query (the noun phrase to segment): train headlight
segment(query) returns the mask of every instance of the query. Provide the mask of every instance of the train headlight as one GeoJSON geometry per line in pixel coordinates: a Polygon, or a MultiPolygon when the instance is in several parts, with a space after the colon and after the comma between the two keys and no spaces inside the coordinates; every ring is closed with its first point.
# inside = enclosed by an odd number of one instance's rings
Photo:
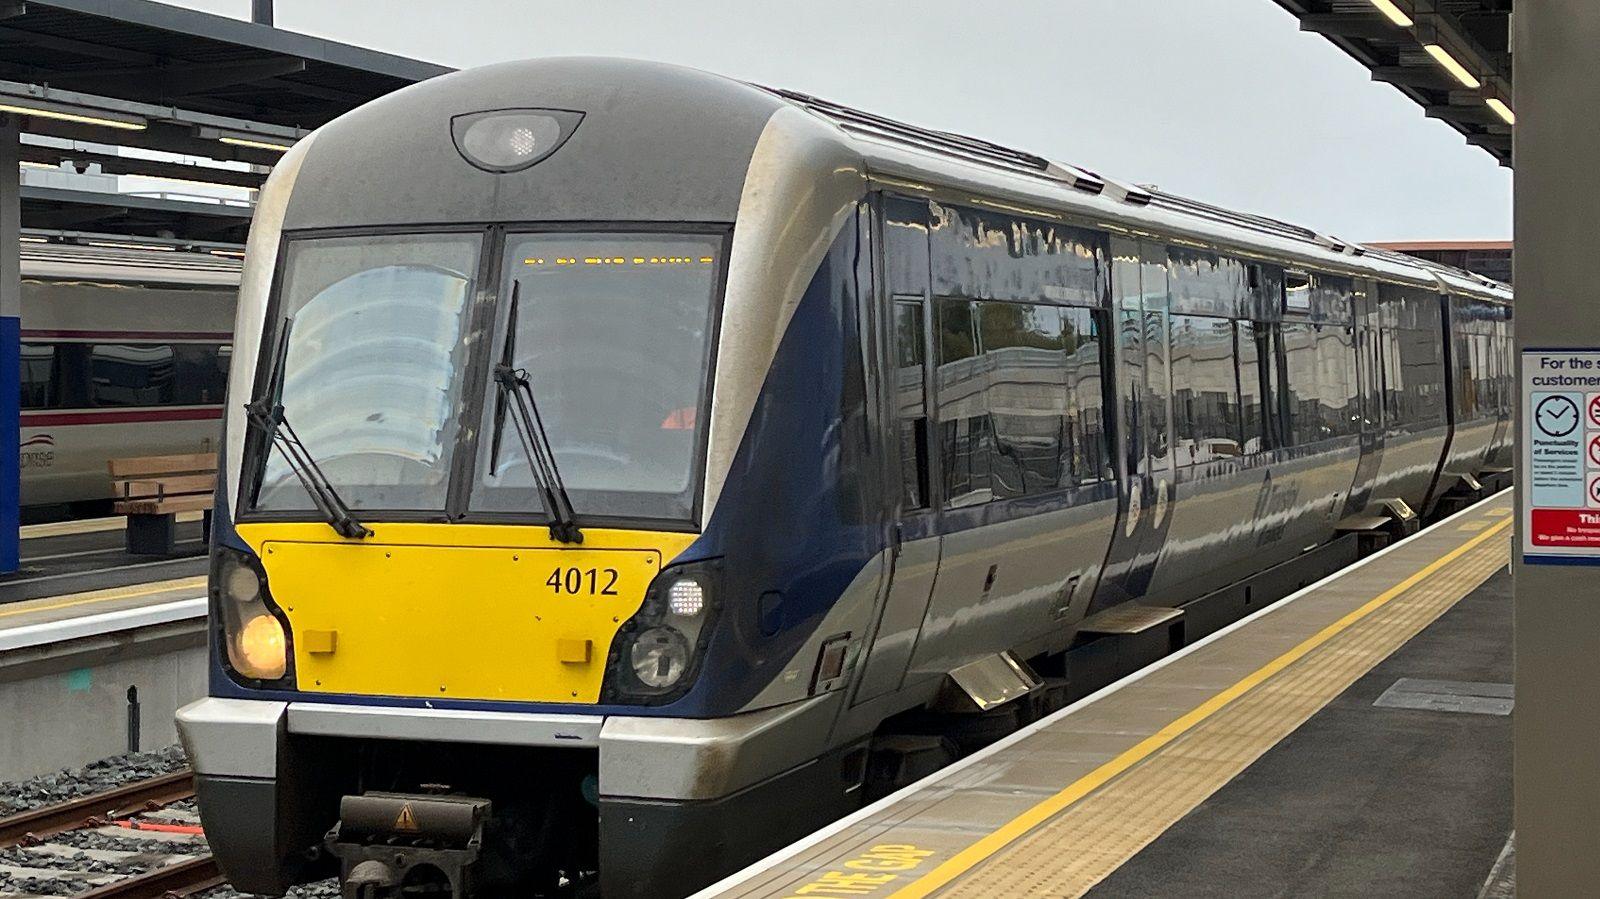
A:
{"type": "Polygon", "coordinates": [[[674,566],[660,572],[650,585],[640,611],[619,630],[608,659],[606,694],[608,701],[650,704],[668,702],[682,694],[693,682],[710,636],[719,605],[720,561],[707,561],[674,566]]]}
{"type": "Polygon", "coordinates": [[[653,689],[670,689],[680,681],[687,669],[690,659],[689,645],[683,634],[674,628],[663,626],[652,628],[640,634],[634,641],[630,650],[630,663],[635,675],[642,684],[653,689]]]}
{"type": "Polygon", "coordinates": [[[218,545],[213,550],[210,582],[212,598],[213,619],[221,628],[221,642],[225,649],[229,667],[240,676],[255,681],[281,681],[288,675],[289,643],[286,629],[271,606],[264,573],[253,555],[218,545]]]}
{"type": "Polygon", "coordinates": [[[703,612],[705,604],[705,590],[703,585],[693,577],[683,576],[673,581],[668,591],[668,609],[674,617],[685,618],[697,617],[703,612]]]}
{"type": "Polygon", "coordinates": [[[451,119],[452,138],[460,154],[474,166],[489,172],[506,173],[526,169],[554,153],[574,133],[584,113],[567,110],[543,109],[506,109],[459,115],[451,119]]]}
{"type": "Polygon", "coordinates": [[[242,664],[238,665],[242,672],[263,680],[275,680],[285,675],[287,664],[286,637],[282,624],[270,614],[262,614],[249,619],[243,627],[237,639],[239,660],[242,664]]]}

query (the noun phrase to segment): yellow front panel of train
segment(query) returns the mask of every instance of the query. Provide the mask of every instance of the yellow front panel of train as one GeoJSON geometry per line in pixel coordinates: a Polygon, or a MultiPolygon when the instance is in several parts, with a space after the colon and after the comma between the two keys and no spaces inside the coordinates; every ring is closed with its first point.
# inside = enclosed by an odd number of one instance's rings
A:
{"type": "MultiPolygon", "coordinates": [[[[338,539],[323,525],[320,533],[303,531],[308,525],[240,525],[240,534],[260,553],[272,597],[289,618],[298,690],[309,692],[531,702],[594,703],[599,699],[608,651],[619,626],[637,612],[656,572],[691,540],[687,535],[602,531],[577,548],[529,538],[524,545],[461,545],[469,540],[508,536],[486,527],[413,524],[375,524],[375,537],[358,542],[338,539]]],[[[524,538],[544,529],[517,529],[524,538]]]]}

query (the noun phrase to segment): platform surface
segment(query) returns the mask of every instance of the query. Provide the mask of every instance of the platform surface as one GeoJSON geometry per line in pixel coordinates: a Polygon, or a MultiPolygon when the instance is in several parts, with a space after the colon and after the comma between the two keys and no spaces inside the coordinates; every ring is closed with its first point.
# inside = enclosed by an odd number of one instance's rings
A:
{"type": "Polygon", "coordinates": [[[894,896],[1150,896],[1477,895],[1506,842],[1510,823],[1509,716],[1510,603],[1504,572],[1509,559],[1510,495],[1505,492],[1252,616],[790,847],[699,894],[706,897],[894,896]]]}
{"type": "Polygon", "coordinates": [[[125,518],[114,517],[22,526],[19,571],[0,576],[0,608],[25,600],[46,599],[122,587],[137,587],[153,582],[188,578],[204,574],[207,565],[200,513],[178,515],[176,551],[170,556],[148,556],[127,554],[125,547],[125,518]]]}

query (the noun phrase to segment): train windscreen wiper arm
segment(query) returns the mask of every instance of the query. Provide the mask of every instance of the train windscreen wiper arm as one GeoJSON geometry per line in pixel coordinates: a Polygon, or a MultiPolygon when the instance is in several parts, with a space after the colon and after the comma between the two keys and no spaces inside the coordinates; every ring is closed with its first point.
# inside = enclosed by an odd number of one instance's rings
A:
{"type": "Polygon", "coordinates": [[[343,537],[358,539],[372,536],[373,532],[355,517],[352,511],[317,464],[285,417],[283,406],[264,397],[245,407],[249,420],[266,434],[271,446],[277,448],[333,529],[343,537]]]}
{"type": "Polygon", "coordinates": [[[292,317],[286,318],[280,332],[267,388],[262,397],[245,406],[248,423],[262,430],[267,440],[266,454],[277,448],[331,527],[343,537],[355,539],[370,537],[374,533],[358,520],[317,464],[285,417],[284,407],[278,400],[281,395],[284,362],[293,321],[292,317]]]}
{"type": "Polygon", "coordinates": [[[506,412],[510,411],[537,488],[542,495],[550,520],[549,531],[551,538],[563,543],[581,544],[584,536],[577,524],[569,496],[560,475],[555,456],[538,410],[527,371],[514,367],[518,307],[520,296],[520,282],[514,280],[503,354],[493,373],[498,391],[491,449],[490,471],[496,470],[506,412]]]}

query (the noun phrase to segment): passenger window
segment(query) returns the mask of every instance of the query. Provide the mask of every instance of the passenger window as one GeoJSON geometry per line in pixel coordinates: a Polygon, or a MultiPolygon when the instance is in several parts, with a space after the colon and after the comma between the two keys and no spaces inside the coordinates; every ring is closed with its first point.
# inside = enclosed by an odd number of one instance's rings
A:
{"type": "Polygon", "coordinates": [[[1312,295],[1310,277],[1303,272],[1285,271],[1284,276],[1284,311],[1289,312],[1309,312],[1312,307],[1312,295]]]}
{"type": "Polygon", "coordinates": [[[1181,466],[1202,464],[1239,456],[1241,452],[1238,373],[1233,344],[1233,324],[1229,319],[1190,315],[1174,315],[1171,319],[1171,358],[1173,390],[1176,463],[1181,466]]]}
{"type": "Polygon", "coordinates": [[[1102,322],[1106,320],[1107,312],[1082,308],[1062,308],[1062,315],[1068,409],[1063,431],[1071,461],[1072,485],[1080,485],[1112,478],[1111,436],[1106,428],[1105,387],[1102,371],[1104,357],[1102,322]]]}
{"type": "Polygon", "coordinates": [[[936,391],[944,473],[946,508],[956,508],[980,504],[991,499],[989,420],[981,357],[978,353],[974,304],[968,300],[941,297],[936,300],[938,327],[938,366],[936,378],[936,391]]]}
{"type": "Polygon", "coordinates": [[[1266,410],[1264,368],[1261,363],[1263,356],[1254,329],[1267,327],[1248,321],[1237,321],[1232,323],[1235,330],[1234,336],[1238,363],[1237,372],[1240,397],[1240,412],[1241,454],[1247,455],[1259,452],[1269,447],[1266,437],[1268,416],[1266,410]]]}
{"type": "Polygon", "coordinates": [[[1342,325],[1305,322],[1286,322],[1281,326],[1286,365],[1290,432],[1293,445],[1302,445],[1356,433],[1359,425],[1355,415],[1356,392],[1352,375],[1353,351],[1350,330],[1342,325]]]}
{"type": "Polygon", "coordinates": [[[905,510],[926,509],[929,503],[929,456],[924,361],[924,315],[921,298],[910,300],[896,300],[894,304],[895,378],[894,387],[902,484],[902,505],[905,510]]]}
{"type": "Polygon", "coordinates": [[[980,304],[980,340],[987,377],[984,392],[992,427],[991,490],[994,499],[1043,493],[1070,482],[1070,459],[1063,459],[1063,426],[1067,418],[1067,392],[1061,376],[1064,362],[1060,308],[1052,306],[989,302],[980,304]]]}
{"type": "Polygon", "coordinates": [[[48,344],[22,344],[20,354],[21,359],[20,382],[20,408],[25,410],[51,408],[55,404],[54,367],[56,363],[56,346],[48,344]]]}
{"type": "Polygon", "coordinates": [[[98,344],[90,349],[90,385],[93,406],[152,406],[172,403],[175,374],[174,351],[170,345],[98,344]]]}

